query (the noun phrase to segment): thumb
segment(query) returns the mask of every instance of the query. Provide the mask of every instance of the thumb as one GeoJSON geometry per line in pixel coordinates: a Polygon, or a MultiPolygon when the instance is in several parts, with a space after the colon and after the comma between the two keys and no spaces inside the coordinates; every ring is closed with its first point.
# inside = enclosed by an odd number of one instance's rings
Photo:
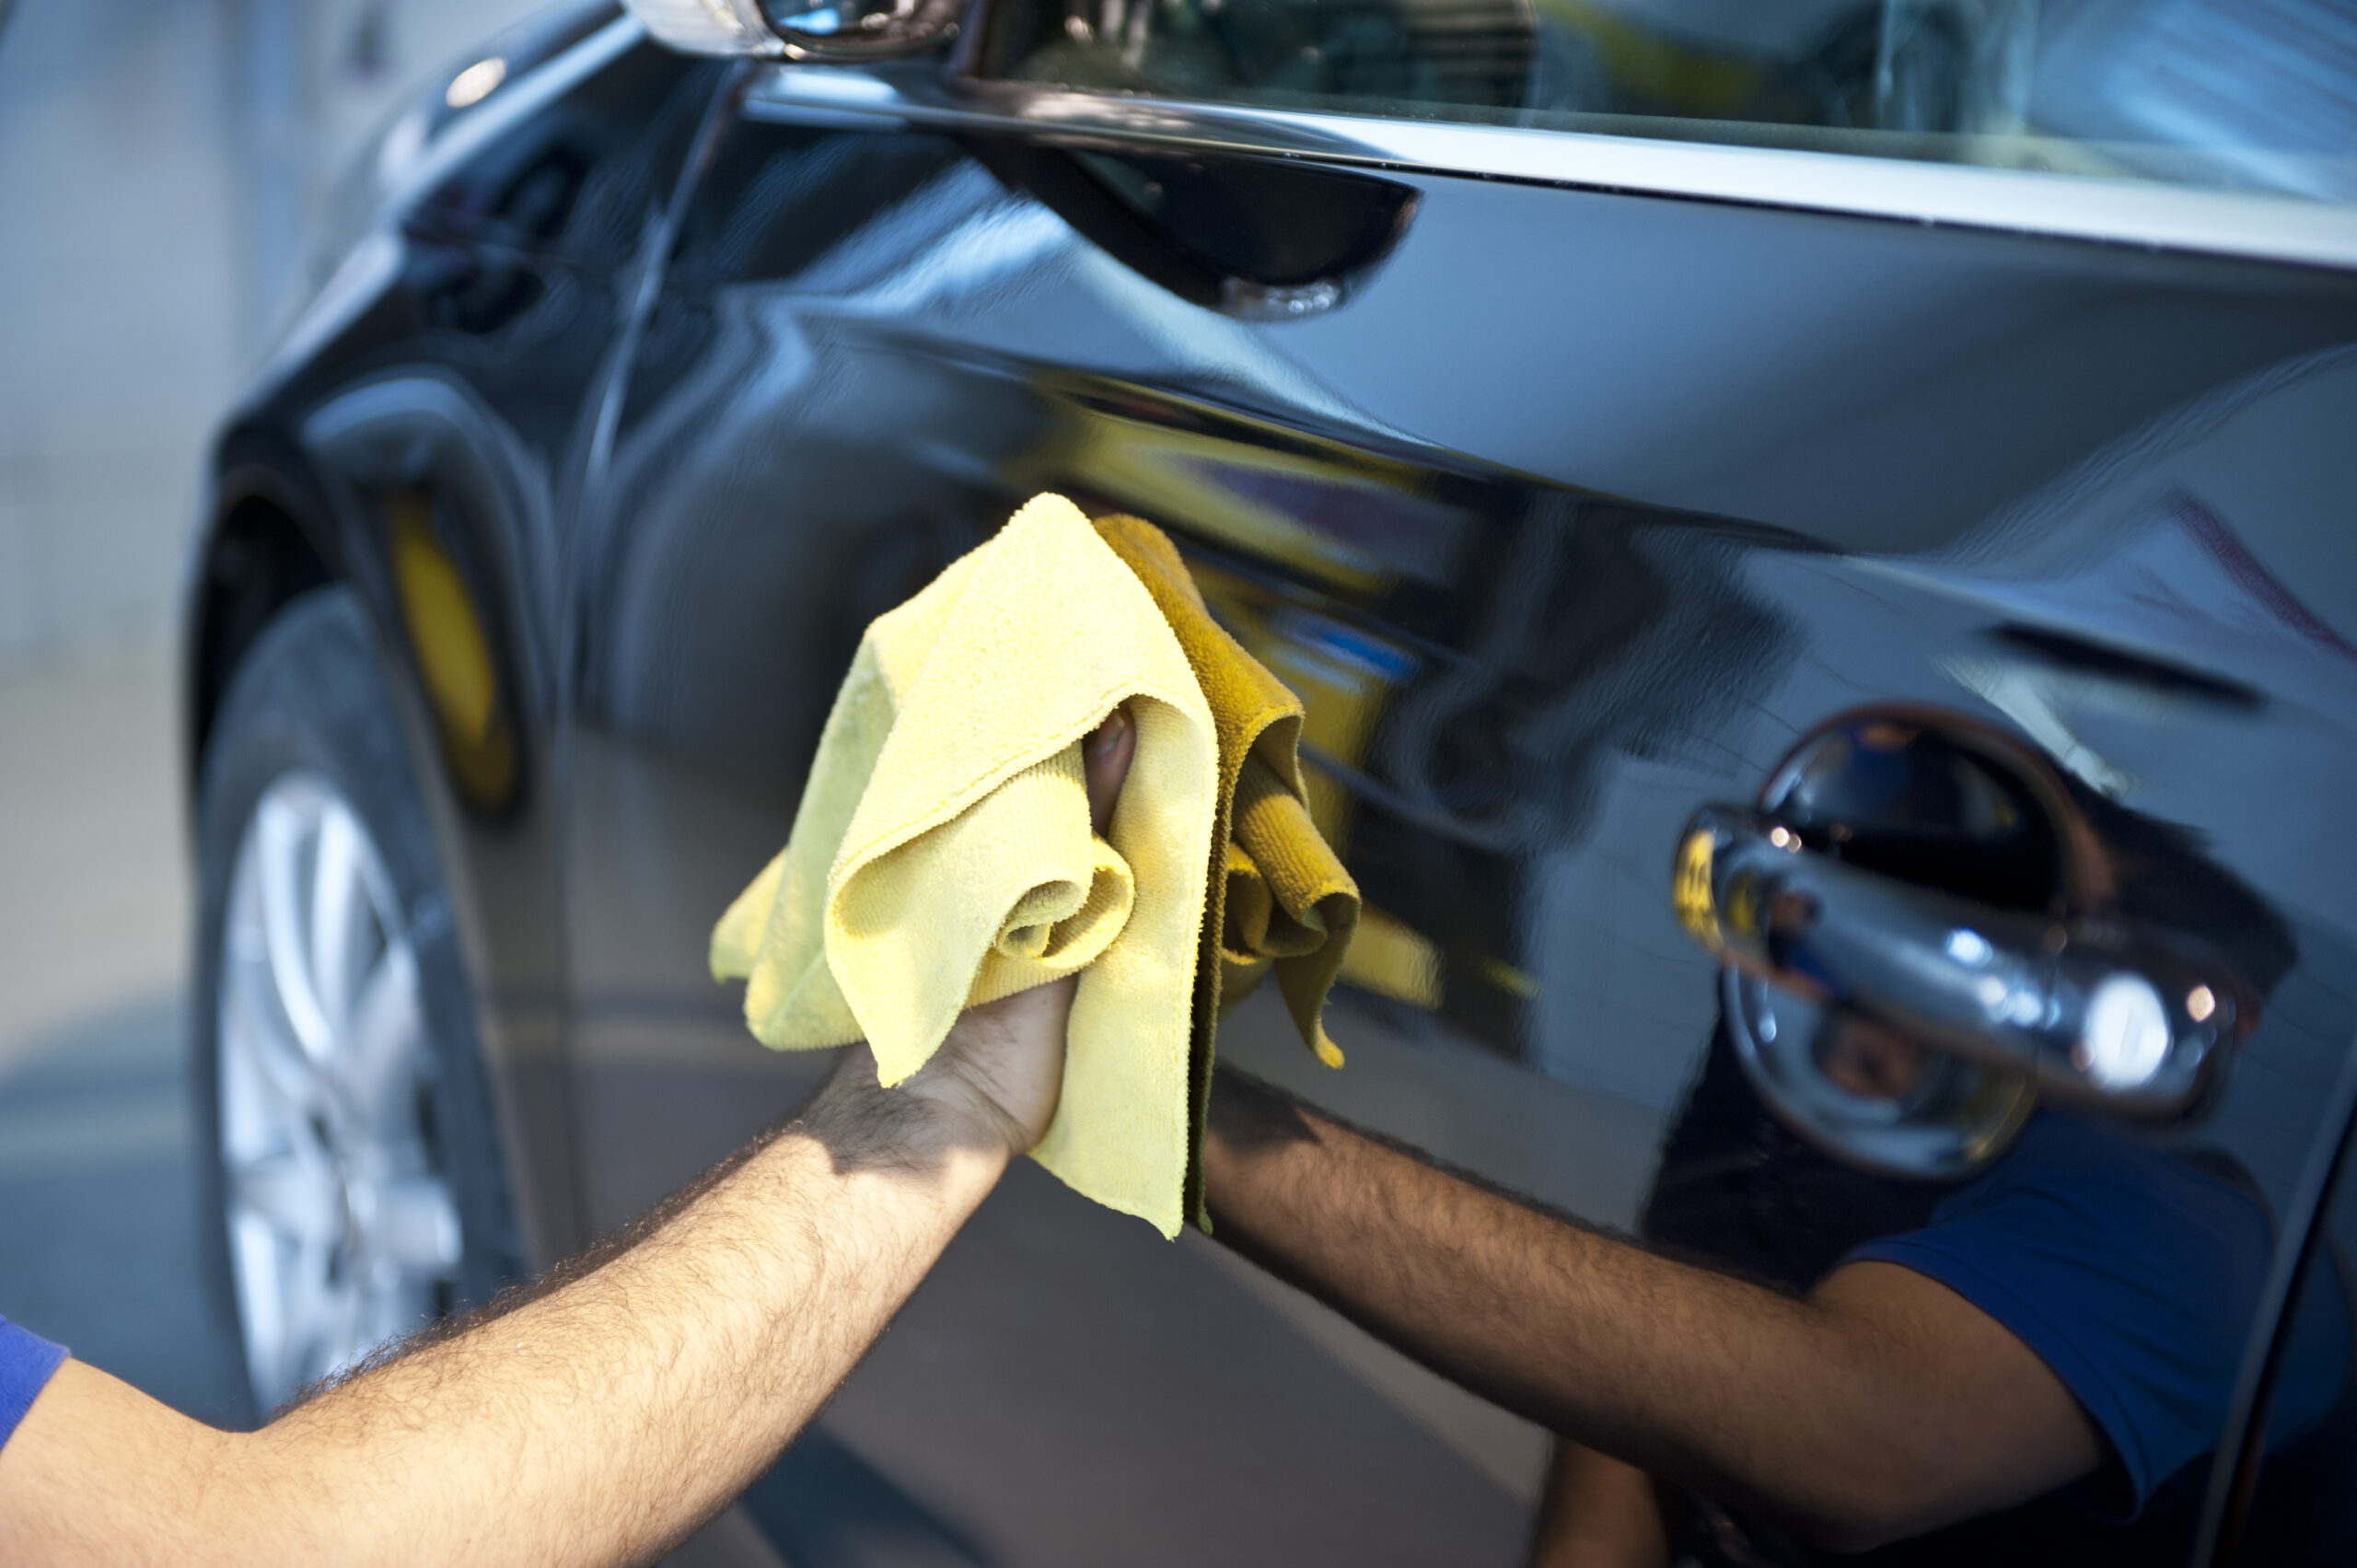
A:
{"type": "Polygon", "coordinates": [[[1084,770],[1093,830],[1101,837],[1107,833],[1115,804],[1134,756],[1136,738],[1135,725],[1125,708],[1116,707],[1083,744],[1084,770]]]}

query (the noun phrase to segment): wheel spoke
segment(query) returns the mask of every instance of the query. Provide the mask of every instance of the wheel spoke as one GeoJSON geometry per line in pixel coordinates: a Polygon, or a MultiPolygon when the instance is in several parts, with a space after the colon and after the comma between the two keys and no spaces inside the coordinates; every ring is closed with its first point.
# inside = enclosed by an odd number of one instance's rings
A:
{"type": "Polygon", "coordinates": [[[364,926],[372,918],[361,864],[361,833],[348,807],[332,799],[322,807],[312,867],[309,915],[308,970],[314,995],[325,1023],[333,1030],[348,1022],[354,970],[359,959],[364,926]]]}
{"type": "Polygon", "coordinates": [[[367,1278],[355,1272],[352,1259],[343,1260],[347,1272],[337,1283],[333,1301],[332,1326],[324,1344],[320,1376],[346,1367],[370,1348],[375,1340],[368,1330],[374,1304],[367,1278]]]}
{"type": "Polygon", "coordinates": [[[398,1179],[386,1184],[379,1197],[377,1237],[378,1254],[410,1274],[437,1279],[453,1274],[462,1255],[462,1237],[457,1208],[449,1185],[438,1177],[420,1176],[398,1179]]]}
{"type": "Polygon", "coordinates": [[[296,1041],[280,1006],[280,993],[265,958],[240,962],[234,958],[225,961],[224,1005],[220,1027],[225,1093],[239,1083],[249,1083],[267,1099],[252,1109],[273,1123],[301,1122],[315,1112],[320,1097],[317,1065],[296,1041]]]}
{"type": "Polygon", "coordinates": [[[422,1040],[418,971],[412,952],[405,942],[388,946],[362,985],[350,1015],[350,1027],[337,1069],[350,1099],[349,1109],[360,1125],[394,1138],[412,1131],[417,1109],[410,1094],[416,1078],[422,1040]]]}
{"type": "Polygon", "coordinates": [[[250,1368],[260,1401],[266,1407],[273,1407],[287,1391],[284,1362],[288,1342],[286,1313],[289,1300],[284,1255],[289,1249],[260,1215],[232,1208],[228,1214],[232,1264],[238,1282],[241,1323],[250,1368]]]}
{"type": "Polygon", "coordinates": [[[281,1154],[262,1157],[231,1168],[228,1173],[230,1201],[263,1220],[273,1230],[297,1242],[325,1246],[336,1241],[343,1229],[343,1202],[334,1172],[315,1156],[307,1159],[302,1154],[281,1154]]]}
{"type": "Polygon", "coordinates": [[[337,1349],[343,1337],[343,1325],[350,1317],[350,1283],[330,1279],[331,1249],[308,1245],[297,1249],[290,1269],[283,1376],[286,1395],[330,1371],[339,1359],[337,1349]]]}
{"type": "Polygon", "coordinates": [[[336,1288],[328,1278],[331,1249],[324,1245],[296,1242],[273,1229],[258,1214],[232,1212],[233,1258],[238,1266],[245,1342],[257,1400],[265,1411],[276,1408],[328,1366],[324,1355],[334,1314],[336,1288]]]}
{"type": "Polygon", "coordinates": [[[309,947],[303,909],[301,865],[308,827],[298,808],[274,793],[264,796],[254,820],[260,900],[270,970],[281,1008],[297,1041],[313,1060],[324,1060],[332,1049],[331,1033],[308,966],[309,947]]]}

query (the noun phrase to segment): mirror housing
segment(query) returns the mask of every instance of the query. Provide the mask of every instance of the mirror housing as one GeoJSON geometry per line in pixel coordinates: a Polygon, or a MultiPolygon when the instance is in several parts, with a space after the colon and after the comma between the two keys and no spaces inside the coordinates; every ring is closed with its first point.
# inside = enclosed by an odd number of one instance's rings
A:
{"type": "Polygon", "coordinates": [[[966,0],[887,0],[879,6],[871,0],[625,0],[629,9],[658,41],[686,52],[818,63],[853,63],[921,52],[955,38],[966,0]]]}

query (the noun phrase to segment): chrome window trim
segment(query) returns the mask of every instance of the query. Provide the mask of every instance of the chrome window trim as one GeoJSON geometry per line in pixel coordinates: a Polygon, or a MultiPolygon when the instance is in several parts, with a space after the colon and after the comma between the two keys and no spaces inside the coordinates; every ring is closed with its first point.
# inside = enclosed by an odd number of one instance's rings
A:
{"type": "Polygon", "coordinates": [[[2136,181],[1797,150],[1173,100],[971,80],[945,72],[937,62],[865,67],[780,64],[757,75],[744,107],[749,117],[835,123],[877,119],[952,130],[1027,132],[1032,135],[1307,158],[1347,165],[1861,216],[2357,271],[2357,207],[2136,181]]]}

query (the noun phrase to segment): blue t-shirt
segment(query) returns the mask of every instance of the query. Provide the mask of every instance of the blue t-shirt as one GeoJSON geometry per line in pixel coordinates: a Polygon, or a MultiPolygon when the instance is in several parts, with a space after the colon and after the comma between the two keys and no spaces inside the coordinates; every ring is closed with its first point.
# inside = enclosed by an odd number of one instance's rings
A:
{"type": "Polygon", "coordinates": [[[66,1354],[66,1350],[0,1318],[0,1446],[5,1445],[66,1354]]]}
{"type": "MultiPolygon", "coordinates": [[[[2133,1516],[2159,1485],[2210,1451],[2224,1419],[2270,1261],[2274,1229],[2259,1201],[2233,1185],[2091,1119],[2049,1109],[2035,1116],[2001,1163],[1944,1201],[1922,1229],[1866,1243],[1848,1258],[1893,1262],[1944,1283],[2002,1324],[2053,1370],[2107,1442],[2117,1466],[2093,1503],[2118,1517],[2133,1516]]],[[[2351,1347],[2350,1316],[2337,1276],[2326,1268],[2299,1318],[2270,1427],[2273,1446],[2294,1439],[2326,1414],[2343,1381],[2351,1347]]]]}

